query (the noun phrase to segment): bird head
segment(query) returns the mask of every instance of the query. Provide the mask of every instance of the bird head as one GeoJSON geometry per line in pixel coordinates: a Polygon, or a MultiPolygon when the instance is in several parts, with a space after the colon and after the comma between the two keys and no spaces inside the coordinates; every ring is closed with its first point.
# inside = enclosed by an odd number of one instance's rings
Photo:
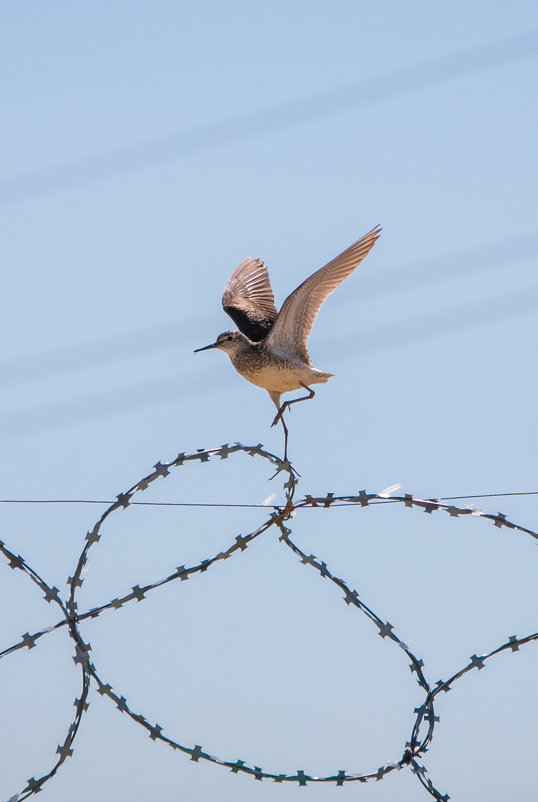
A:
{"type": "Polygon", "coordinates": [[[233,354],[240,350],[244,345],[249,343],[248,338],[239,331],[226,331],[218,336],[215,343],[209,345],[195,350],[194,353],[210,349],[217,348],[226,352],[233,354]]]}

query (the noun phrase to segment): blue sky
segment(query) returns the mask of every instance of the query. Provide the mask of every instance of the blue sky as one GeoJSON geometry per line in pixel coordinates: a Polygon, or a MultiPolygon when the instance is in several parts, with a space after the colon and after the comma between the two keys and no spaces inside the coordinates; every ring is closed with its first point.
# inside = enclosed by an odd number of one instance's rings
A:
{"type": "MultiPolygon", "coordinates": [[[[384,233],[367,259],[322,308],[308,344],[314,366],[336,375],[289,415],[290,456],[301,476],[297,494],[378,492],[395,483],[420,498],[536,490],[537,199],[536,110],[538,15],[535,3],[318,2],[228,3],[8,3],[0,4],[2,126],[0,133],[3,286],[0,435],[0,499],[111,499],[150,472],[157,461],[236,440],[282,453],[282,433],[269,427],[275,411],[266,393],[244,382],[221,352],[191,353],[231,325],[219,302],[233,268],[247,256],[265,258],[278,304],[307,276],[379,222],[384,233]]],[[[422,696],[403,654],[286,549],[271,529],[240,554],[186,583],[173,582],[143,600],[80,625],[99,673],[121,696],[178,742],[279,773],[369,771],[401,756],[422,696]]],[[[390,505],[364,509],[303,510],[291,523],[297,545],[328,563],[423,661],[428,682],[447,677],[477,655],[536,630],[536,546],[531,538],[472,516],[459,520],[390,505]]],[[[42,791],[42,800],[212,799],[257,802],[306,795],[311,799],[417,800],[429,798],[409,770],[366,785],[282,787],[191,760],[149,737],[93,688],[71,756],[42,791]]],[[[435,708],[441,719],[424,762],[436,787],[458,800],[524,798],[534,786],[537,646],[531,643],[463,677],[435,708]]],[[[110,517],[88,563],[78,609],[90,608],[216,553],[264,522],[264,510],[134,507],[110,517]]],[[[70,639],[62,629],[0,660],[1,796],[7,800],[50,769],[72,717],[80,682],[70,639]]],[[[64,595],[85,538],[106,505],[1,503],[2,541],[64,595]]],[[[146,501],[248,503],[281,502],[282,486],[262,461],[238,454],[225,461],[185,466],[145,492],[146,501]]],[[[0,561],[1,650],[58,621],[58,612],[22,574],[0,561]]],[[[537,530],[538,496],[463,500],[537,530]]]]}

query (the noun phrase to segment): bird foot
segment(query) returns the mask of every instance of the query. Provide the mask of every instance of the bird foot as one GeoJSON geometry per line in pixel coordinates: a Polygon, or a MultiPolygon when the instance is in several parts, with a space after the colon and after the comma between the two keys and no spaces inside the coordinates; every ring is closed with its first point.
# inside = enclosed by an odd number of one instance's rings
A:
{"type": "Polygon", "coordinates": [[[296,509],[290,496],[287,497],[286,505],[282,511],[282,520],[286,520],[290,518],[292,513],[296,509]]]}

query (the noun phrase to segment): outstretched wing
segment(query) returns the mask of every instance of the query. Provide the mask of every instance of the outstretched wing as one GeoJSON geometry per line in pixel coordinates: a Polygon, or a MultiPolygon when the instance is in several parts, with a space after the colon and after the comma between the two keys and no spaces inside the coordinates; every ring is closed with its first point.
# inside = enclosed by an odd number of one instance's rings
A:
{"type": "Polygon", "coordinates": [[[306,279],[285,301],[276,321],[267,337],[267,346],[273,350],[293,353],[309,364],[306,342],[319,309],[325,300],[359,264],[368,254],[380,235],[381,227],[377,226],[323,267],[306,279]]]}
{"type": "Polygon", "coordinates": [[[238,328],[252,341],[260,341],[265,338],[277,317],[277,311],[274,304],[274,297],[270,283],[267,269],[262,259],[252,259],[248,258],[237,267],[226,285],[222,298],[223,309],[234,321],[238,328]]]}

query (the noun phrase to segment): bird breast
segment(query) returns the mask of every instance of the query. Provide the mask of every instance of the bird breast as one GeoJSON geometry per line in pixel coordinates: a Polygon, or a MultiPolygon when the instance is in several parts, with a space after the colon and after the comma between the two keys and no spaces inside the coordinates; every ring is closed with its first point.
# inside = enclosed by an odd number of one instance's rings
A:
{"type": "Polygon", "coordinates": [[[230,355],[235,368],[248,381],[271,392],[283,393],[299,389],[304,385],[326,382],[331,375],[317,370],[306,365],[298,360],[275,360],[261,350],[246,359],[237,354],[230,355]]]}

